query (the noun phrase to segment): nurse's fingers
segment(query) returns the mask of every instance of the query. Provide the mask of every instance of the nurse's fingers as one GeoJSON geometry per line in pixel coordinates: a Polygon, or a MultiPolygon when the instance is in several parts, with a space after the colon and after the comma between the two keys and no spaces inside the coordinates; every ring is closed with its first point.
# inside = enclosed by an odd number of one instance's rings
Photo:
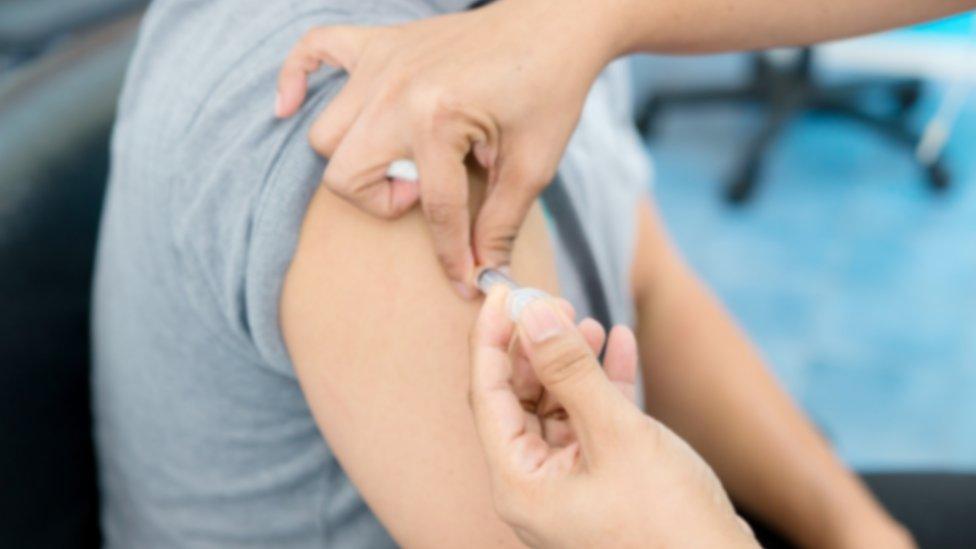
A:
{"type": "Polygon", "coordinates": [[[307,32],[288,54],[278,76],[277,93],[275,103],[275,115],[282,118],[290,116],[296,112],[307,94],[307,76],[320,68],[322,64],[344,69],[351,73],[363,52],[366,43],[376,30],[372,27],[336,26],[314,28],[307,32]]]}
{"type": "MultiPolygon", "coordinates": [[[[526,365],[517,365],[517,368],[525,368],[529,370],[533,379],[539,384],[539,391],[542,395],[536,408],[536,412],[543,426],[541,430],[544,438],[551,446],[559,448],[567,446],[577,438],[571,427],[566,421],[566,413],[564,408],[551,393],[541,391],[542,387],[536,376],[523,348],[521,362],[526,365]]],[[[595,320],[588,317],[578,323],[577,328],[594,355],[598,356],[601,351],[606,340],[606,333],[602,326],[595,320]]]]}
{"type": "Polygon", "coordinates": [[[533,203],[549,182],[551,175],[547,171],[541,159],[532,157],[530,152],[514,146],[508,148],[511,153],[498,159],[497,176],[490,186],[489,191],[478,215],[474,229],[473,241],[479,264],[490,266],[509,265],[514,241],[533,203]]]}
{"type": "MultiPolygon", "coordinates": [[[[543,387],[537,376],[533,367],[520,340],[516,340],[515,347],[511,353],[512,361],[512,383],[513,389],[526,411],[535,413],[543,419],[549,412],[562,408],[551,395],[543,391],[543,387]]],[[[599,353],[605,341],[606,333],[600,324],[592,318],[585,318],[576,326],[595,355],[599,353]]],[[[567,317],[573,319],[574,313],[567,301],[561,299],[557,299],[567,317]]]]}
{"type": "Polygon", "coordinates": [[[637,396],[637,390],[636,386],[638,355],[636,339],[632,331],[625,326],[619,325],[611,329],[607,342],[606,352],[603,363],[605,372],[610,381],[614,383],[623,395],[636,404],[637,396]]]}
{"type": "MultiPolygon", "coordinates": [[[[510,353],[512,360],[512,385],[515,393],[526,410],[540,410],[544,402],[542,387],[520,341],[516,339],[514,346],[510,353]]],[[[579,327],[581,332],[594,350],[598,352],[603,343],[604,332],[601,326],[595,320],[587,318],[580,322],[579,327]]],[[[561,298],[556,298],[556,302],[566,316],[571,319],[575,319],[575,310],[569,301],[561,298]]]]}
{"type": "Polygon", "coordinates": [[[361,78],[359,73],[351,76],[321,114],[317,118],[309,130],[308,139],[312,149],[325,158],[332,158],[342,140],[350,129],[364,108],[366,79],[361,78]]]}
{"type": "Polygon", "coordinates": [[[366,115],[359,117],[343,138],[330,158],[323,176],[323,185],[361,209],[375,216],[383,218],[395,218],[409,210],[419,199],[418,183],[388,178],[386,174],[392,160],[406,156],[406,151],[394,136],[394,132],[389,126],[371,124],[366,115]]]}
{"type": "Polygon", "coordinates": [[[446,139],[442,136],[432,135],[423,137],[413,146],[420,179],[420,199],[430,232],[437,257],[444,271],[461,297],[472,300],[477,294],[473,281],[475,264],[471,246],[470,217],[468,206],[468,190],[467,169],[463,161],[470,148],[469,144],[461,140],[446,139]]]}
{"type": "Polygon", "coordinates": [[[469,400],[478,434],[490,468],[495,478],[510,478],[530,470],[547,454],[547,447],[540,437],[526,431],[526,415],[512,387],[513,370],[509,354],[509,346],[515,329],[506,309],[506,301],[509,290],[500,284],[491,290],[478,316],[471,335],[470,346],[471,350],[469,400]]]}
{"type": "Polygon", "coordinates": [[[588,343],[571,320],[565,317],[551,298],[537,298],[524,307],[517,321],[517,332],[525,347],[526,353],[539,379],[545,388],[565,408],[572,426],[585,454],[602,454],[605,448],[614,446],[615,426],[622,405],[631,406],[603,371],[588,343]]]}
{"type": "Polygon", "coordinates": [[[588,317],[579,322],[577,328],[580,332],[595,356],[599,356],[607,337],[606,332],[600,323],[594,319],[588,317]]]}

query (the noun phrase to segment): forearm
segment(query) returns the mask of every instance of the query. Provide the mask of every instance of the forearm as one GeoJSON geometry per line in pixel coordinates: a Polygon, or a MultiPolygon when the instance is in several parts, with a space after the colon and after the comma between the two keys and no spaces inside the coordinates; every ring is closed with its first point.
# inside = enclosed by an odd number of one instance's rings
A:
{"type": "Polygon", "coordinates": [[[805,545],[834,546],[829,538],[845,529],[847,521],[857,517],[875,517],[879,510],[858,482],[831,453],[828,447],[763,367],[755,352],[710,296],[697,286],[676,291],[672,300],[663,297],[645,321],[642,314],[642,346],[649,357],[646,395],[650,412],[680,433],[712,464],[736,501],[805,545]]]}
{"type": "Polygon", "coordinates": [[[678,54],[760,49],[771,47],[803,45],[885,30],[945,16],[976,7],[975,0],[822,0],[815,2],[799,0],[682,0],[677,2],[637,0],[578,0],[590,3],[592,10],[606,12],[611,15],[592,18],[606,26],[603,34],[611,41],[610,50],[618,55],[637,52],[673,53],[678,54]]]}
{"type": "Polygon", "coordinates": [[[737,502],[804,546],[840,546],[849,524],[860,521],[862,528],[886,519],[875,503],[853,475],[833,456],[829,448],[764,367],[757,354],[724,311],[670,250],[659,229],[643,230],[643,237],[654,242],[638,244],[647,264],[642,287],[638,287],[639,338],[645,370],[645,395],[649,412],[690,442],[712,466],[737,502]]]}

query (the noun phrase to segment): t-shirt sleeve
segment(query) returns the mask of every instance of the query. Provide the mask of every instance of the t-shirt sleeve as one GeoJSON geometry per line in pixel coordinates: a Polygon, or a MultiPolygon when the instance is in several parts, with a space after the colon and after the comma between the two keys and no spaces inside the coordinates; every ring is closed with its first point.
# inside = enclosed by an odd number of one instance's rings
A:
{"type": "Polygon", "coordinates": [[[292,119],[277,122],[281,127],[277,151],[270,160],[254,213],[245,272],[245,309],[253,342],[262,358],[275,372],[294,377],[292,364],[283,338],[279,315],[279,303],[284,279],[296,249],[302,224],[310,201],[320,182],[327,162],[311,149],[307,139],[308,130],[315,118],[336,94],[346,79],[345,72],[329,70],[317,78],[317,82],[300,113],[292,119]]]}
{"type": "MultiPolygon", "coordinates": [[[[274,121],[268,146],[275,148],[259,181],[261,190],[251,211],[252,225],[248,239],[244,286],[245,315],[251,338],[263,361],[280,373],[294,377],[293,368],[284,341],[280,325],[279,304],[284,279],[294,254],[307,207],[320,182],[326,162],[310,148],[307,137],[308,130],[316,118],[340,90],[347,77],[344,71],[325,67],[311,76],[309,94],[299,113],[290,119],[274,121]]],[[[302,32],[315,26],[345,24],[389,25],[436,15],[441,10],[425,2],[404,1],[372,5],[367,3],[348,11],[334,10],[327,6],[320,7],[314,15],[303,15],[273,40],[275,44],[265,44],[261,50],[281,52],[271,65],[262,62],[263,72],[258,78],[269,91],[274,89],[274,80],[284,54],[301,36],[302,32]]],[[[266,103],[270,106],[272,100],[268,96],[266,103]]]]}

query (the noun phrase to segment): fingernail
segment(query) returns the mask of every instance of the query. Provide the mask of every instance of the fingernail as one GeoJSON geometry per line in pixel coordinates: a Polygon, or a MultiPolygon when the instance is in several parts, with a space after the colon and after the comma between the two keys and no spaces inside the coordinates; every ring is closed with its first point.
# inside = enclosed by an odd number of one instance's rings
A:
{"type": "Polygon", "coordinates": [[[453,285],[456,291],[463,299],[468,300],[473,299],[476,295],[476,290],[465,284],[461,282],[452,282],[453,285]]]}
{"type": "Polygon", "coordinates": [[[522,313],[519,321],[529,339],[535,343],[541,343],[558,335],[564,330],[564,323],[559,314],[546,299],[538,298],[528,303],[522,313]]]}
{"type": "Polygon", "coordinates": [[[510,294],[507,301],[507,306],[510,319],[514,322],[518,322],[522,312],[528,304],[537,299],[543,299],[550,296],[541,290],[534,288],[520,288],[516,286],[512,286],[513,290],[510,294]]]}
{"type": "Polygon", "coordinates": [[[274,110],[275,116],[280,117],[282,116],[283,108],[283,101],[280,93],[276,92],[275,97],[275,103],[274,110]]]}
{"type": "Polygon", "coordinates": [[[495,154],[493,149],[483,142],[474,143],[473,149],[474,155],[478,162],[483,168],[487,169],[494,165],[495,159],[495,154]]]}

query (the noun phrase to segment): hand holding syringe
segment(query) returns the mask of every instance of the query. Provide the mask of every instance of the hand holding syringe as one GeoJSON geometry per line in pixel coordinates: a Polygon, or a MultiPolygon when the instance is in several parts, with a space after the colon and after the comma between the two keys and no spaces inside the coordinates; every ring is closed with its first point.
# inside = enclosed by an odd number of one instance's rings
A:
{"type": "MultiPolygon", "coordinates": [[[[476,286],[483,294],[487,295],[492,287],[498,284],[506,285],[512,292],[509,297],[511,314],[516,318],[525,303],[536,297],[546,294],[540,290],[532,288],[523,288],[508,275],[499,269],[491,268],[485,268],[480,271],[475,278],[476,286]]],[[[416,183],[419,176],[415,163],[407,159],[400,159],[391,163],[387,170],[386,175],[387,179],[416,183]]]]}

